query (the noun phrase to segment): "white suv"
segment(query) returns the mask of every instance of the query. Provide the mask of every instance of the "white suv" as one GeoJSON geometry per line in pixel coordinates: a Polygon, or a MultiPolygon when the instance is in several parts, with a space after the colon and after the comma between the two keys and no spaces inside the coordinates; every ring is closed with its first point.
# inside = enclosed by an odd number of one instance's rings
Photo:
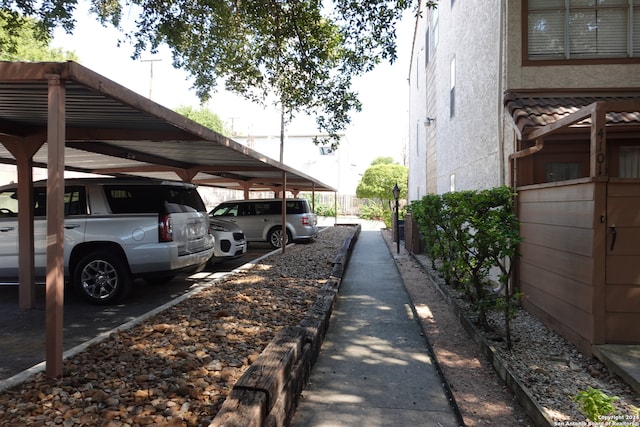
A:
{"type": "MultiPolygon", "coordinates": [[[[64,246],[65,278],[89,301],[96,304],[109,304],[120,300],[130,292],[133,278],[140,277],[148,281],[166,281],[180,272],[196,271],[205,266],[213,254],[213,238],[209,233],[209,217],[195,185],[178,182],[143,179],[95,178],[65,180],[64,211],[64,246]]],[[[17,183],[0,187],[0,284],[17,283],[18,271],[18,258],[17,183]]],[[[34,258],[36,279],[41,282],[46,272],[46,181],[34,182],[34,258]]]]}
{"type": "Polygon", "coordinates": [[[213,264],[242,257],[247,252],[247,244],[242,230],[238,226],[231,222],[218,219],[210,218],[210,232],[214,237],[215,243],[214,250],[214,254],[209,263],[213,264]]]}
{"type": "MultiPolygon", "coordinates": [[[[221,219],[235,223],[243,230],[247,242],[265,241],[270,243],[275,248],[281,247],[282,237],[282,199],[250,199],[244,200],[225,201],[209,212],[212,219],[221,219]]],[[[311,211],[307,199],[286,199],[286,233],[287,241],[309,241],[317,236],[317,216],[311,211]]]]}

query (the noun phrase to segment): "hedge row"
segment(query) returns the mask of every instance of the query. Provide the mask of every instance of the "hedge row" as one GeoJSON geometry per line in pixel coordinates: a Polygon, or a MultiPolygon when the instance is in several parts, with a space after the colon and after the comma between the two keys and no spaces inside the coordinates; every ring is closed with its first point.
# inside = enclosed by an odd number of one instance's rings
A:
{"type": "Polygon", "coordinates": [[[505,314],[507,344],[510,349],[509,322],[519,295],[510,286],[511,271],[520,241],[519,222],[515,210],[515,195],[510,187],[503,186],[485,190],[452,192],[439,195],[431,194],[410,203],[409,209],[425,242],[425,250],[431,260],[433,267],[437,268],[449,285],[461,289],[473,308],[478,326],[487,330],[490,326],[487,319],[488,310],[495,309],[503,310],[505,314]],[[498,287],[495,280],[497,276],[498,287]]]}

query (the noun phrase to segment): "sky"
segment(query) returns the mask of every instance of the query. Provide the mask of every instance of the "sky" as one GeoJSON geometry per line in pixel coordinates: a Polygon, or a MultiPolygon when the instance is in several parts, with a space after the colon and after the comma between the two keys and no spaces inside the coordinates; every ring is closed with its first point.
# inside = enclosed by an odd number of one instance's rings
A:
{"type": "MultiPolygon", "coordinates": [[[[363,105],[361,113],[353,113],[351,123],[346,130],[346,137],[340,144],[340,161],[349,163],[351,172],[356,180],[376,157],[388,156],[400,163],[404,162],[403,153],[408,137],[408,71],[414,24],[413,16],[408,12],[398,31],[398,60],[392,65],[385,63],[379,64],[374,70],[354,81],[354,86],[363,105]]],[[[117,45],[120,33],[110,28],[105,28],[87,12],[88,6],[86,2],[79,2],[75,16],[77,23],[73,34],[69,35],[59,28],[54,34],[52,46],[76,52],[80,64],[170,109],[184,106],[200,107],[200,102],[192,89],[188,73],[173,68],[169,48],[163,47],[157,55],[143,54],[139,60],[132,60],[133,47],[127,44],[117,45]]],[[[245,135],[280,135],[280,116],[275,108],[265,108],[219,88],[205,106],[219,116],[226,124],[228,128],[245,135]]],[[[288,135],[313,134],[317,133],[314,119],[307,117],[298,117],[287,128],[288,135]]],[[[313,176],[330,184],[324,176],[313,176]]]]}

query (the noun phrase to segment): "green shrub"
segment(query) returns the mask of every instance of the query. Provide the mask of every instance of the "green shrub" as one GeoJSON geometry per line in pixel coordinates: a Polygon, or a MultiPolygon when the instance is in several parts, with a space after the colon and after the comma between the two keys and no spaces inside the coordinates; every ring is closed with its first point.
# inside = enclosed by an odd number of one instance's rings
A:
{"type": "Polygon", "coordinates": [[[383,219],[384,213],[384,209],[379,205],[371,204],[373,205],[364,205],[360,207],[359,212],[359,217],[364,219],[373,220],[379,220],[383,219]]]}
{"type": "Polygon", "coordinates": [[[383,213],[382,219],[387,229],[392,229],[393,225],[393,214],[391,211],[387,210],[383,213]]]}
{"type": "Polygon", "coordinates": [[[448,284],[460,288],[468,299],[477,316],[478,326],[488,329],[487,310],[502,310],[505,316],[507,348],[511,348],[509,320],[515,313],[514,306],[517,302],[517,295],[509,287],[511,272],[520,238],[519,233],[519,224],[514,207],[514,194],[510,188],[504,186],[488,190],[451,192],[440,195],[427,195],[422,200],[412,202],[409,208],[416,222],[425,244],[427,253],[432,259],[432,266],[437,259],[439,269],[448,284]],[[499,299],[493,295],[489,278],[492,268],[497,268],[501,274],[499,278],[505,293],[499,299]]]}
{"type": "Polygon", "coordinates": [[[316,215],[320,216],[324,216],[331,217],[336,216],[336,210],[334,206],[325,205],[319,204],[318,206],[318,203],[315,207],[315,211],[316,215]]]}
{"type": "Polygon", "coordinates": [[[579,404],[581,412],[587,415],[588,419],[594,422],[601,422],[604,416],[617,414],[613,402],[620,399],[616,396],[609,396],[601,390],[588,387],[587,391],[580,391],[577,395],[573,397],[574,401],[579,404]]]}
{"type": "Polygon", "coordinates": [[[310,205],[313,205],[316,215],[321,216],[336,216],[336,209],[335,204],[328,204],[322,203],[322,199],[318,194],[313,201],[311,193],[303,193],[302,197],[308,200],[310,205]]]}

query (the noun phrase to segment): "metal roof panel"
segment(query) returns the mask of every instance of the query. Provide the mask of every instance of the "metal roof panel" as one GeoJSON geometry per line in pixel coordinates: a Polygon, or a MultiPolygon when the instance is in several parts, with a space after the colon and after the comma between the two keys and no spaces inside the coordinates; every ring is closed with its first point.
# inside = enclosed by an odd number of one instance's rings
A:
{"type": "MultiPolygon", "coordinates": [[[[332,191],[336,189],[194,122],[72,61],[61,63],[36,63],[0,62],[0,138],[18,140],[41,137],[46,134],[48,116],[48,93],[49,77],[58,75],[65,88],[65,124],[66,130],[65,165],[67,169],[101,174],[148,176],[163,179],[176,179],[180,176],[192,176],[193,182],[235,189],[243,189],[250,182],[252,190],[272,190],[282,185],[282,173],[287,172],[287,187],[293,191],[309,190],[332,191]]],[[[46,142],[33,158],[37,165],[45,166],[48,161],[46,142]]],[[[15,159],[9,150],[0,145],[0,163],[15,163],[15,159]]]]}

